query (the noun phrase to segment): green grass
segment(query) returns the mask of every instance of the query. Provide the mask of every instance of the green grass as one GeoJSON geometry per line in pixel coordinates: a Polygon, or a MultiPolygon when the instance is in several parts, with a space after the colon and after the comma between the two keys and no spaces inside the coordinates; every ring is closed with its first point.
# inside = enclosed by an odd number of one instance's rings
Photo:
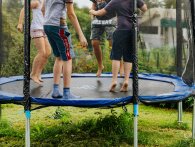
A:
{"type": "MultiPolygon", "coordinates": [[[[51,107],[38,110],[32,111],[31,124],[31,146],[45,146],[49,147],[58,146],[69,146],[76,147],[81,146],[86,147],[119,146],[124,147],[129,146],[133,146],[133,126],[132,105],[127,105],[128,112],[124,112],[122,108],[108,109],[98,109],[90,108],[92,109],[69,107],[51,107]]],[[[177,122],[177,110],[169,109],[165,109],[148,106],[140,105],[138,123],[138,130],[139,146],[149,147],[153,146],[174,147],[186,147],[195,146],[191,139],[191,128],[192,114],[189,112],[185,112],[183,116],[184,123],[179,125],[177,122]]],[[[24,146],[25,118],[23,111],[23,107],[14,105],[3,105],[2,115],[2,119],[0,122],[0,146],[24,146]]]]}

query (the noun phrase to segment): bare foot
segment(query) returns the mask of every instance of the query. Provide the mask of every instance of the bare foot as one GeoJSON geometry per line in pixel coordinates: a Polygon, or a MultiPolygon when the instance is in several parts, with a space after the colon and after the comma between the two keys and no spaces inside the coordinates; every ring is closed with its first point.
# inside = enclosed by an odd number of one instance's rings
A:
{"type": "Polygon", "coordinates": [[[40,78],[38,78],[34,76],[32,76],[31,79],[36,83],[40,85],[42,84],[39,79],[40,78]]]}
{"type": "Polygon", "coordinates": [[[117,82],[112,82],[110,88],[109,92],[115,92],[115,89],[117,85],[117,82]]]}
{"type": "Polygon", "coordinates": [[[104,68],[104,66],[100,67],[102,68],[98,67],[98,70],[96,74],[97,77],[100,77],[102,73],[102,71],[104,68]]]}
{"type": "Polygon", "coordinates": [[[39,80],[40,82],[44,82],[43,81],[40,77],[39,80]]]}
{"type": "Polygon", "coordinates": [[[128,82],[124,82],[120,90],[120,92],[127,92],[128,90],[128,82]]]}

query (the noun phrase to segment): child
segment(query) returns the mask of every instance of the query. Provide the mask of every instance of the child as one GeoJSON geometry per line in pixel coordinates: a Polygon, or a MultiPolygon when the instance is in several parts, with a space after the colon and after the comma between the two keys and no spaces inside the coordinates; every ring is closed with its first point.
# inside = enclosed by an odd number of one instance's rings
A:
{"type": "MultiPolygon", "coordinates": [[[[43,2],[42,0],[32,0],[31,3],[30,7],[31,7],[33,14],[33,18],[31,24],[30,33],[31,37],[34,42],[36,49],[37,47],[38,52],[34,59],[32,66],[32,70],[30,76],[33,81],[38,84],[42,84],[40,83],[44,81],[42,81],[41,76],[42,71],[47,61],[47,60],[51,53],[51,49],[48,41],[43,29],[43,22],[44,20],[43,15],[41,10],[43,2]]],[[[24,12],[24,8],[21,9],[18,25],[17,27],[18,31],[23,32],[23,26],[24,12]]]]}
{"type": "Polygon", "coordinates": [[[44,28],[46,35],[47,33],[48,38],[53,50],[53,52],[56,58],[53,70],[54,74],[54,81],[52,97],[55,98],[60,98],[61,96],[60,92],[59,91],[59,81],[58,81],[61,74],[61,69],[59,66],[62,61],[63,61],[63,82],[64,86],[63,93],[63,99],[70,99],[79,98],[79,96],[77,96],[73,95],[70,91],[71,76],[72,70],[72,57],[70,53],[70,43],[67,37],[71,34],[69,32],[65,30],[65,28],[60,26],[60,19],[63,14],[65,9],[67,9],[67,15],[76,31],[79,37],[80,42],[81,46],[85,47],[87,46],[87,42],[80,27],[77,17],[74,11],[73,2],[73,0],[45,0],[45,4],[43,5],[43,9],[45,12],[45,19],[44,28]]]}
{"type": "MultiPolygon", "coordinates": [[[[112,44],[112,35],[116,27],[116,19],[112,17],[115,17],[115,13],[111,15],[113,16],[107,16],[97,17],[93,15],[91,17],[92,20],[91,25],[91,35],[90,37],[92,46],[97,60],[98,66],[98,70],[96,74],[97,77],[100,77],[103,69],[104,69],[103,62],[102,49],[101,51],[100,41],[102,40],[104,32],[105,34],[106,32],[106,39],[108,40],[109,44],[109,48],[111,48],[112,44]],[[100,23],[100,22],[104,21],[110,22],[110,24],[105,25],[100,23]]],[[[110,0],[89,0],[92,1],[92,7],[90,7],[94,10],[98,10],[105,7],[110,0]]]]}
{"type": "MultiPolygon", "coordinates": [[[[133,38],[133,24],[132,20],[133,10],[134,5],[132,0],[111,0],[111,1],[107,6],[102,9],[97,11],[91,10],[90,9],[90,14],[97,16],[102,16],[106,14],[107,13],[111,13],[116,12],[117,16],[117,27],[114,33],[113,34],[113,45],[110,57],[111,57],[112,63],[112,74],[113,72],[112,82],[109,90],[110,92],[114,92],[117,84],[117,78],[120,65],[120,61],[123,56],[124,64],[124,76],[125,76],[123,84],[120,90],[122,92],[127,92],[128,90],[129,77],[132,66],[132,60],[134,55],[132,54],[133,38]]],[[[144,12],[147,10],[147,7],[143,0],[137,0],[137,5],[140,10],[144,12]]]]}
{"type": "MultiPolygon", "coordinates": [[[[103,64],[102,49],[101,51],[100,41],[102,40],[103,34],[104,33],[106,33],[106,38],[109,42],[109,48],[113,47],[112,46],[112,37],[113,33],[116,28],[116,15],[115,13],[111,13],[106,15],[98,17],[97,17],[93,15],[91,17],[92,20],[91,25],[91,35],[90,37],[92,46],[94,50],[95,55],[97,60],[98,66],[98,70],[96,74],[97,77],[100,77],[102,72],[104,68],[103,64]],[[106,21],[106,26],[105,24],[106,21]]],[[[93,2],[92,3],[91,9],[95,10],[99,10],[105,7],[111,0],[89,0],[93,2]]],[[[120,76],[123,76],[124,72],[123,61],[121,61],[120,64],[120,76]]]]}

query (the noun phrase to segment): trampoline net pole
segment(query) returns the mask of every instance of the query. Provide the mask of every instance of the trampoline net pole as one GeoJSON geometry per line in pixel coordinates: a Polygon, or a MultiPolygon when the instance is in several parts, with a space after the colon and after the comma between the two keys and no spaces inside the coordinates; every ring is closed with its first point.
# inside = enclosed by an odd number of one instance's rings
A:
{"type": "MultiPolygon", "coordinates": [[[[3,38],[2,36],[3,34],[2,26],[3,28],[2,15],[2,0],[0,0],[0,51],[2,55],[3,51],[3,46],[2,48],[3,44],[2,41],[3,41],[2,37],[3,38]]],[[[1,57],[0,60],[0,71],[1,69],[1,65],[3,61],[3,57],[1,57]]],[[[0,120],[1,118],[2,113],[1,108],[1,103],[0,105],[0,120]]],[[[0,76],[1,78],[1,74],[0,76]]]]}
{"type": "Polygon", "coordinates": [[[31,105],[30,96],[30,0],[25,0],[25,21],[24,28],[25,32],[24,37],[24,83],[23,87],[24,101],[24,108],[26,115],[26,126],[25,141],[26,147],[30,147],[30,109],[31,105]]]}
{"type": "Polygon", "coordinates": [[[0,50],[1,54],[0,61],[0,69],[1,71],[1,67],[3,62],[4,57],[2,56],[4,56],[3,43],[3,29],[2,31],[3,27],[3,26],[2,22],[3,24],[2,19],[2,0],[0,0],[0,50]]]}
{"type": "Polygon", "coordinates": [[[195,54],[194,50],[195,38],[194,39],[195,34],[194,17],[194,0],[182,0],[182,15],[184,15],[184,20],[185,26],[188,31],[187,30],[188,40],[188,44],[187,49],[188,54],[187,57],[187,61],[184,67],[184,70],[182,74],[182,80],[187,84],[190,86],[193,86],[195,79],[195,60],[195,54]]]}
{"type": "Polygon", "coordinates": [[[30,110],[31,105],[30,98],[30,0],[26,0],[25,3],[25,22],[24,27],[25,31],[24,38],[24,81],[23,90],[25,106],[24,107],[25,111],[28,110],[30,110]]]}
{"type": "MultiPolygon", "coordinates": [[[[194,15],[195,11],[195,4],[194,0],[191,0],[191,9],[192,19],[193,33],[193,41],[195,45],[195,13],[194,15]]],[[[195,95],[193,95],[193,101],[194,101],[193,105],[193,109],[192,124],[192,139],[195,139],[195,95]]],[[[194,61],[193,64],[193,72],[194,74],[195,66],[195,59],[194,59],[195,57],[194,47],[193,49],[193,61],[194,61]]],[[[195,81],[195,76],[193,73],[193,84],[195,81]]]]}
{"type": "MultiPolygon", "coordinates": [[[[192,24],[193,30],[192,28],[193,32],[193,42],[195,46],[195,1],[193,0],[191,0],[191,10],[192,20],[192,24]]],[[[194,48],[195,50],[194,45],[192,50],[193,54],[192,57],[193,55],[193,83],[195,83],[195,73],[194,75],[195,71],[195,53],[194,48]]]]}
{"type": "Polygon", "coordinates": [[[137,0],[133,0],[133,6],[134,4],[133,11],[133,19],[132,17],[134,30],[133,45],[133,86],[132,84],[133,88],[133,103],[134,119],[134,147],[137,147],[138,145],[138,101],[139,103],[138,94],[138,63],[137,54],[138,50],[137,43],[137,31],[138,27],[137,29],[138,24],[137,19],[137,12],[136,14],[137,6],[137,0]]]}

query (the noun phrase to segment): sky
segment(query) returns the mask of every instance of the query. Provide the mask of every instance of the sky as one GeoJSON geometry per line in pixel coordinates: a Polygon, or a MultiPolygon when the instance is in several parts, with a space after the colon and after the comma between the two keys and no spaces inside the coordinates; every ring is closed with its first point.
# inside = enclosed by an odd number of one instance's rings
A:
{"type": "Polygon", "coordinates": [[[74,0],[75,4],[76,2],[80,8],[83,7],[90,7],[92,3],[90,0],[74,0]]]}

